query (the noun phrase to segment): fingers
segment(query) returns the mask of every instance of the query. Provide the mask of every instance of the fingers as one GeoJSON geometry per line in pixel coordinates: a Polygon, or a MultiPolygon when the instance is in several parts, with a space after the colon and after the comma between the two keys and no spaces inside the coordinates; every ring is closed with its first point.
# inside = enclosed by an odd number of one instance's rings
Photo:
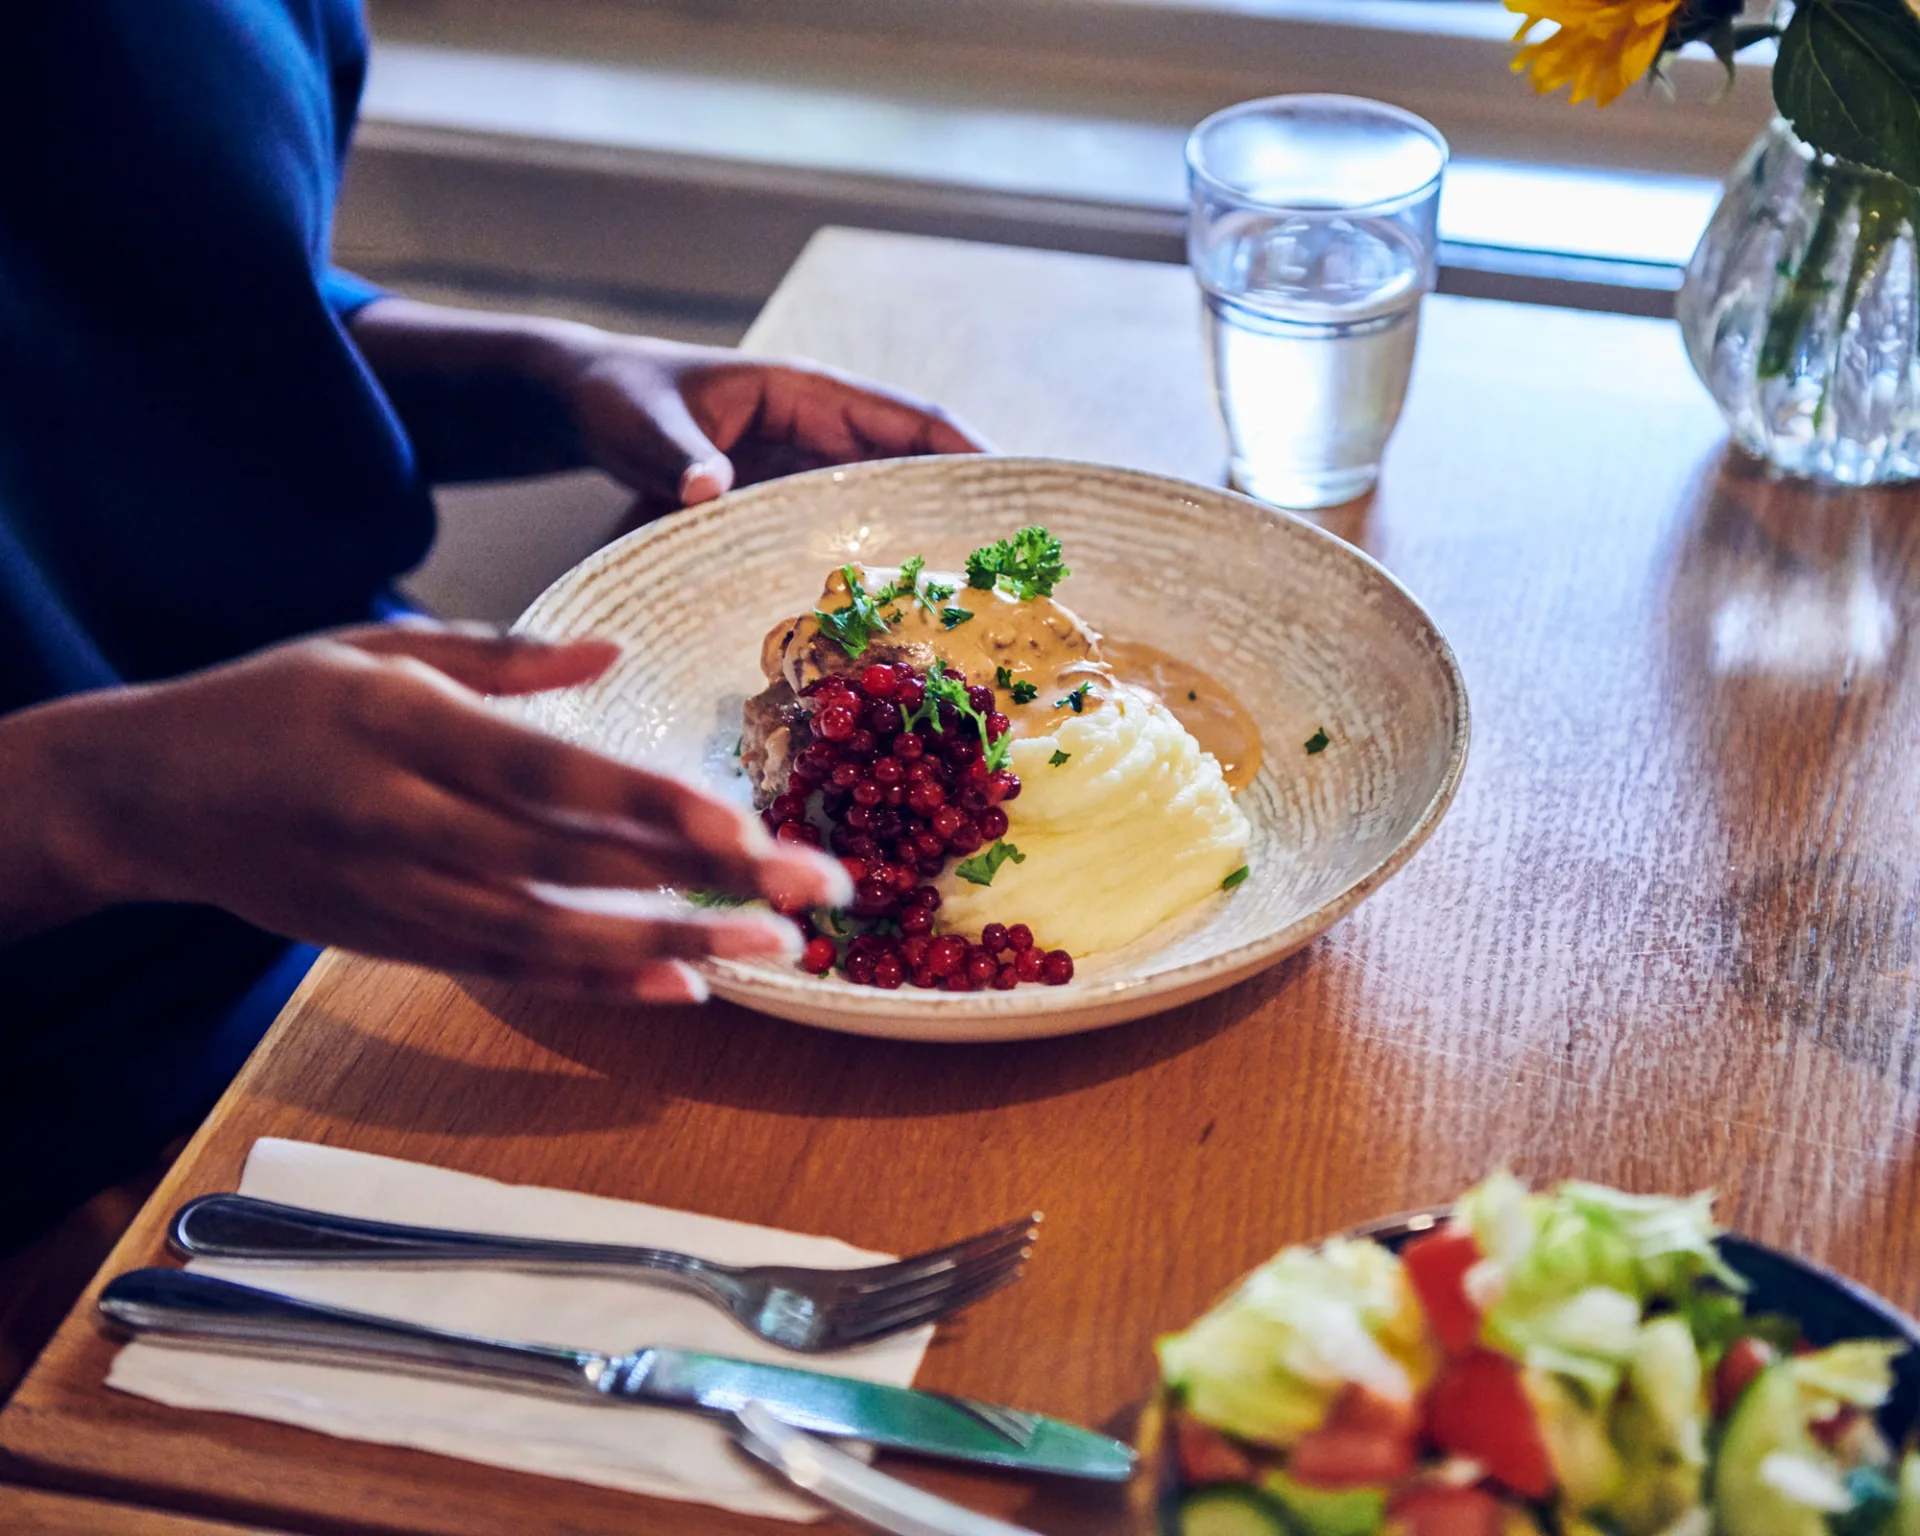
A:
{"type": "Polygon", "coordinates": [[[623,654],[617,641],[595,637],[551,641],[529,636],[503,634],[480,625],[442,625],[432,621],[408,620],[344,632],[336,638],[367,654],[406,657],[425,664],[478,693],[516,695],[575,686],[599,676],[623,654]]]}
{"type": "Polygon", "coordinates": [[[786,367],[769,370],[769,419],[789,421],[791,437],[798,445],[850,459],[991,451],[988,443],[941,408],[901,391],[822,369],[786,367]]]}
{"type": "Polygon", "coordinates": [[[711,500],[733,487],[734,469],[728,458],[701,427],[671,375],[651,366],[634,369],[610,369],[583,388],[578,404],[583,440],[590,444],[597,462],[638,492],[672,488],[683,506],[711,500]]]}
{"type": "MultiPolygon", "coordinates": [[[[708,886],[736,894],[760,894],[785,905],[847,905],[852,895],[839,862],[799,846],[773,843],[755,816],[681,780],[624,763],[497,716],[460,697],[432,671],[417,674],[432,687],[408,691],[402,704],[379,714],[369,726],[428,782],[531,823],[531,834],[512,847],[509,833],[495,824],[491,834],[495,855],[516,860],[512,873],[569,884],[589,869],[611,874],[621,867],[662,872],[667,881],[708,886]],[[597,845],[598,853],[586,854],[583,844],[597,845]]],[[[460,836],[480,826],[469,818],[460,822],[460,836]]],[[[459,847],[458,837],[450,832],[445,846],[459,847]]]]}
{"type": "MultiPolygon", "coordinates": [[[[656,893],[567,891],[534,885],[495,886],[427,868],[390,869],[362,894],[369,908],[392,919],[361,936],[358,946],[446,969],[510,980],[561,981],[598,990],[620,985],[614,978],[647,978],[653,996],[665,998],[685,972],[664,969],[662,963],[707,959],[791,959],[800,953],[799,931],[788,921],[765,912],[688,912],[682,903],[656,893]]],[[[684,978],[677,985],[681,1000],[687,1000],[684,978]]]]}

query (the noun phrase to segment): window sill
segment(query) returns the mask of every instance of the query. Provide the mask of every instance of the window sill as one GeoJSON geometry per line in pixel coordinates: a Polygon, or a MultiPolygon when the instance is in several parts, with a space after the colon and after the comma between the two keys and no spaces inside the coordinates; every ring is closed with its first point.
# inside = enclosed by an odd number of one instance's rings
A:
{"type": "Polygon", "coordinates": [[[1508,13],[1477,0],[736,0],[663,6],[632,0],[551,0],[536,11],[500,0],[385,0],[340,241],[343,258],[387,275],[472,270],[580,290],[685,295],[701,303],[748,306],[762,300],[814,228],[829,221],[1163,260],[1181,260],[1185,128],[1222,102],[1287,89],[1338,89],[1399,99],[1448,131],[1456,156],[1442,210],[1445,281],[1455,291],[1661,313],[1717,193],[1717,178],[1768,115],[1765,66],[1743,66],[1726,100],[1706,102],[1712,61],[1680,60],[1678,104],[1634,94],[1603,115],[1536,98],[1506,74],[1508,13]]]}

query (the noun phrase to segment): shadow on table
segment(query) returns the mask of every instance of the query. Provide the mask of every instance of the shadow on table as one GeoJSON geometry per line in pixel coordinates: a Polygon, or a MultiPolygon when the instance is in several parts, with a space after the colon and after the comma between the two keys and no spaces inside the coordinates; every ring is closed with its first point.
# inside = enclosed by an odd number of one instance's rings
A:
{"type": "MultiPolygon", "coordinates": [[[[728,1003],[643,1013],[569,1008],[493,986],[470,985],[469,994],[518,1033],[602,1078],[643,1085],[652,1097],[719,1104],[764,1114],[851,1119],[939,1115],[1054,1098],[1153,1067],[1240,1025],[1288,990],[1311,964],[1312,948],[1212,998],[1129,1024],[1046,1040],[956,1044],[897,1041],[833,1033],[756,1014],[728,1003]]],[[[571,1121],[576,1107],[556,1111],[555,1119],[571,1121]]],[[[551,1091],[572,1096],[565,1078],[551,1091]]]]}

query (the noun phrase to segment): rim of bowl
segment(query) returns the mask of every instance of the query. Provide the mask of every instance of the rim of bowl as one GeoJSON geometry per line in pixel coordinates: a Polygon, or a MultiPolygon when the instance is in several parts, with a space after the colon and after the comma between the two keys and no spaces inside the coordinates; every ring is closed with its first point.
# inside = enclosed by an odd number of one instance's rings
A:
{"type": "Polygon", "coordinates": [[[1096,1011],[1141,991],[1177,992],[1203,986],[1223,973],[1265,968],[1341,920],[1403,867],[1429,838],[1453,800],[1464,772],[1471,737],[1471,713],[1464,674],[1445,634],[1417,598],[1376,559],[1321,526],[1232,490],[1139,470],[1068,458],[961,454],[888,459],[808,471],[733,491],[716,500],[676,512],[613,541],[556,579],[514,622],[515,633],[536,625],[543,609],[627,558],[635,548],[698,533],[710,524],[809,484],[836,485],[917,473],[937,477],[951,468],[990,465],[1009,474],[1063,472],[1125,479],[1189,500],[1210,498],[1272,518],[1360,565],[1363,570],[1409,609],[1437,664],[1451,703],[1452,740],[1439,782],[1411,827],[1398,843],[1342,892],[1284,928],[1207,957],[1168,968],[1098,982],[1003,993],[887,992],[725,960],[702,963],[716,990],[729,1000],[750,1006],[772,993],[812,1007],[829,1006],[841,1013],[866,1019],[975,1020],[1042,1015],[1057,1017],[1096,1011]]]}

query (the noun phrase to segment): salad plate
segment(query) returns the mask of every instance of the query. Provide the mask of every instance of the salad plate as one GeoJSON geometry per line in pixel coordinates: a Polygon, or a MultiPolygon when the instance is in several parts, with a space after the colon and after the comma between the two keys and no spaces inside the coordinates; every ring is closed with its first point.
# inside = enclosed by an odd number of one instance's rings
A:
{"type": "Polygon", "coordinates": [[[1920,1525],[1920,1325],[1877,1295],[1814,1263],[1712,1225],[1709,1197],[1637,1196],[1574,1180],[1534,1195],[1502,1172],[1467,1193],[1458,1205],[1386,1218],[1325,1242],[1284,1250],[1240,1282],[1188,1330],[1159,1340],[1163,1379],[1143,1414],[1139,1439],[1146,1474],[1133,1491],[1138,1536],[1910,1536],[1920,1525]]]}
{"type": "MultiPolygon", "coordinates": [[[[1420,605],[1376,562],[1325,531],[1231,493],[1140,473],[1055,460],[970,456],[880,462],[775,480],[659,521],[608,546],[562,577],[526,611],[517,628],[549,636],[601,634],[623,641],[627,653],[603,678],[569,692],[503,704],[544,729],[625,759],[703,779],[744,805],[754,803],[752,702],[767,691],[766,653],[781,624],[821,611],[823,578],[924,561],[929,572],[963,570],[971,552],[1035,527],[1051,531],[1069,567],[1058,596],[1101,640],[1149,646],[1221,685],[1257,725],[1260,769],[1231,799],[1245,818],[1244,871],[1134,941],[1078,960],[1066,984],[968,991],[880,990],[775,960],[710,962],[705,968],[715,994],[775,1016],[855,1033],[932,1040],[992,1040],[1063,1034],[1141,1017],[1218,991],[1297,951],[1391,878],[1431,833],[1448,807],[1464,766],[1468,736],[1467,691],[1449,645],[1420,605]]],[[[1129,867],[1123,831],[1108,863],[1142,886],[1162,877],[1151,849],[1129,867]]]]}

